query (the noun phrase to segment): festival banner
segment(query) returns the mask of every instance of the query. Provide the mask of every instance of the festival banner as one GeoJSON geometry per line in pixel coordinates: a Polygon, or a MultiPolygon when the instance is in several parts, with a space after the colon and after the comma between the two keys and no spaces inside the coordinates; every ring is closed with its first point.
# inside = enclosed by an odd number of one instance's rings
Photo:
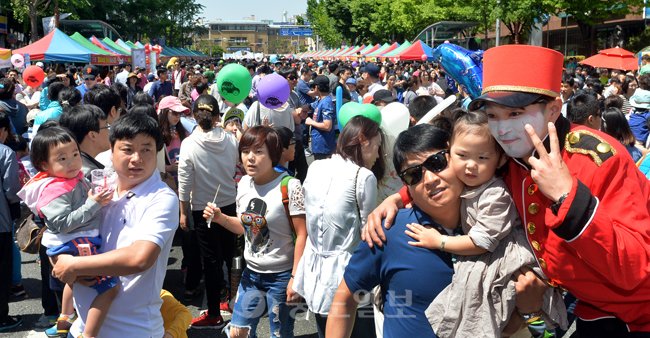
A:
{"type": "Polygon", "coordinates": [[[96,65],[116,65],[121,63],[118,56],[116,54],[115,56],[109,55],[102,55],[92,54],[91,57],[91,64],[96,65]]]}

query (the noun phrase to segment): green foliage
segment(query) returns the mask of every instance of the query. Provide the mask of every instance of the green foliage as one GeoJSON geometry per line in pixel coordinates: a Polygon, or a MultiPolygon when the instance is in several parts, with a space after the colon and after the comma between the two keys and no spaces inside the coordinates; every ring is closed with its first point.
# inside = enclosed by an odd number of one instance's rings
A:
{"type": "Polygon", "coordinates": [[[296,19],[296,24],[299,25],[304,25],[304,18],[301,16],[297,16],[296,19]]]}
{"type": "Polygon", "coordinates": [[[629,38],[629,42],[625,48],[630,51],[634,52],[638,52],[647,47],[650,46],[650,26],[647,26],[639,35],[635,36],[629,38]]]}
{"type": "Polygon", "coordinates": [[[195,19],[203,10],[204,6],[193,0],[119,0],[101,1],[79,0],[9,0],[14,11],[14,15],[20,22],[31,21],[33,35],[43,36],[35,31],[42,17],[54,15],[54,6],[58,3],[60,13],[72,13],[71,19],[94,20],[103,20],[115,28],[124,40],[141,41],[146,42],[156,38],[164,37],[168,46],[182,46],[188,44],[196,33],[200,33],[201,28],[197,28],[195,19]]]}

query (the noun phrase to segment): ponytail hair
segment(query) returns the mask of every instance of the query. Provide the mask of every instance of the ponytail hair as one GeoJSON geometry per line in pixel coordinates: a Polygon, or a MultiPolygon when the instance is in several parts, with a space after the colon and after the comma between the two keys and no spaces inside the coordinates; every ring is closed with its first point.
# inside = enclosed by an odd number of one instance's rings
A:
{"type": "Polygon", "coordinates": [[[58,101],[63,111],[66,112],[71,110],[80,103],[82,99],[80,91],[74,87],[69,86],[62,89],[59,93],[58,97],[58,101]]]}
{"type": "Polygon", "coordinates": [[[211,95],[207,94],[203,94],[198,97],[194,103],[194,110],[193,112],[195,120],[202,130],[207,131],[214,129],[214,123],[215,119],[220,117],[218,100],[211,95]]]}

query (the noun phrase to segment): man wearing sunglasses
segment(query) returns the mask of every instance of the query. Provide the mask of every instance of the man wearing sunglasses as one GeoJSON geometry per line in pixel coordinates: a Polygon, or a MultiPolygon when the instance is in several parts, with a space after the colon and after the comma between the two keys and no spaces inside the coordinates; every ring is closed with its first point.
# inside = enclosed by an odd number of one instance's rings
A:
{"type": "Polygon", "coordinates": [[[297,92],[296,89],[299,79],[296,68],[286,67],[279,68],[278,74],[284,77],[289,84],[291,92],[287,102],[289,105],[289,109],[292,113],[294,124],[294,139],[296,143],[294,160],[289,163],[289,169],[295,173],[295,177],[304,182],[307,172],[308,166],[302,141],[302,120],[306,119],[309,109],[308,105],[303,105],[297,92]]]}
{"type": "Polygon", "coordinates": [[[449,135],[445,130],[431,125],[423,124],[402,132],[396,140],[393,155],[393,162],[413,201],[413,209],[402,209],[397,215],[387,243],[382,247],[370,248],[366,245],[359,245],[350,260],[330,308],[326,331],[327,338],[350,337],[356,310],[361,297],[377,285],[381,286],[384,316],[383,335],[387,337],[436,337],[424,313],[436,296],[451,283],[453,272],[451,255],[440,250],[430,250],[409,245],[410,237],[405,234],[407,224],[416,223],[435,229],[446,235],[455,235],[460,221],[460,197],[464,186],[447,164],[448,156],[447,151],[449,135]]]}
{"type": "MultiPolygon", "coordinates": [[[[473,100],[469,106],[470,110],[482,109],[487,114],[492,135],[511,158],[505,180],[512,194],[533,251],[545,276],[541,276],[548,285],[565,288],[579,300],[573,312],[577,317],[577,331],[581,337],[650,337],[650,232],[650,183],[640,172],[620,142],[601,132],[571,123],[561,115],[562,103],[560,92],[563,58],[560,53],[540,47],[510,45],[493,48],[484,54],[483,95],[473,100]],[[516,54],[515,62],[502,62],[516,54]]],[[[398,201],[392,197],[369,217],[366,237],[380,243],[383,235],[379,219],[390,214],[389,209],[408,201],[408,197],[398,201]]],[[[539,288],[537,298],[533,286],[528,311],[520,308],[521,300],[517,293],[517,305],[522,323],[527,324],[540,317],[543,289],[539,288]]],[[[540,279],[523,269],[513,277],[522,285],[540,284],[540,279]]]]}
{"type": "Polygon", "coordinates": [[[97,84],[97,80],[96,78],[99,74],[99,70],[96,66],[92,65],[87,65],[89,66],[84,67],[82,71],[84,83],[76,87],[80,91],[82,99],[82,104],[84,103],[83,98],[86,92],[91,88],[97,84]]]}

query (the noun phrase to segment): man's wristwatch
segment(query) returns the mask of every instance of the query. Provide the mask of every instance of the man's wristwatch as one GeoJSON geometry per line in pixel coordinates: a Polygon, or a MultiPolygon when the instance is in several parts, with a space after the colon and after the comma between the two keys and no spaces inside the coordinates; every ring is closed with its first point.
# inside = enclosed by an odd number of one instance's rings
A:
{"type": "Polygon", "coordinates": [[[551,205],[550,208],[553,213],[553,214],[557,216],[559,209],[566,198],[568,197],[569,193],[567,193],[565,194],[559,198],[559,200],[551,205]]]}
{"type": "Polygon", "coordinates": [[[541,311],[535,312],[528,314],[523,314],[517,310],[517,312],[523,322],[528,325],[534,322],[539,320],[541,317],[541,311]]]}

